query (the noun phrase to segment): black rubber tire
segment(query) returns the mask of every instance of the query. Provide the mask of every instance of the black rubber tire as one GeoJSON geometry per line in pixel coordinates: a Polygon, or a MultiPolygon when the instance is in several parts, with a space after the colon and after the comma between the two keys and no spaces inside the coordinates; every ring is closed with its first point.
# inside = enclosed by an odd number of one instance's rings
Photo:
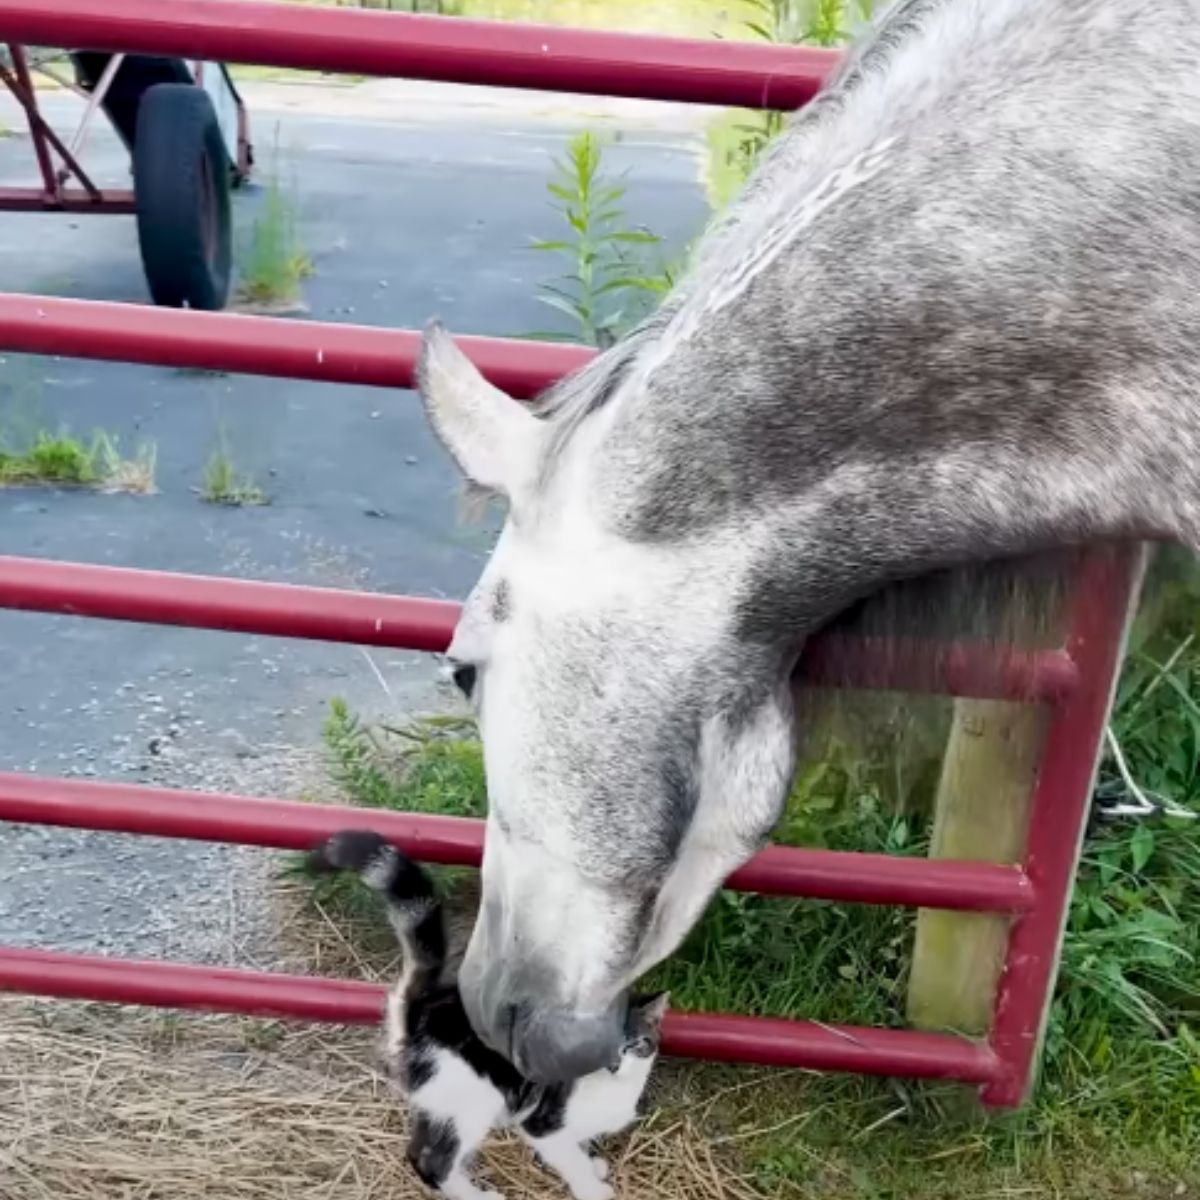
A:
{"type": "Polygon", "coordinates": [[[133,156],[134,188],[139,242],[146,279],[155,304],[213,311],[222,309],[228,299],[232,258],[229,162],[211,100],[203,89],[192,84],[162,83],[147,89],[139,102],[133,156]]]}

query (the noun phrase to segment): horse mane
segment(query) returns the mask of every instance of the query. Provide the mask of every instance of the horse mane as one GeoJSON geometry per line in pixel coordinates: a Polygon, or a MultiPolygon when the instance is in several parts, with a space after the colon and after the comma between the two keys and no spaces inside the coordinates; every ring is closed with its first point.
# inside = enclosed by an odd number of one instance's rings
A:
{"type": "Polygon", "coordinates": [[[532,402],[530,411],[548,426],[538,483],[539,490],[545,489],[564,450],[581,424],[590,416],[608,405],[631,375],[640,355],[657,341],[670,322],[672,310],[664,304],[641,322],[625,336],[578,371],[555,383],[532,402]]]}

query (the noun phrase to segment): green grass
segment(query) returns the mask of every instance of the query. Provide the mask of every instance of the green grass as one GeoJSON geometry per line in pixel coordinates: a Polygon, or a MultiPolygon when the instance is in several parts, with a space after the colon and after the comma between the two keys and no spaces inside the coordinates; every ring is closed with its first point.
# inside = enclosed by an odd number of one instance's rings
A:
{"type": "Polygon", "coordinates": [[[33,482],[56,483],[84,486],[96,483],[100,477],[92,448],[66,434],[50,434],[43,432],[36,435],[31,444],[19,451],[0,451],[0,479],[9,484],[24,484],[33,482]]]}
{"type": "MultiPolygon", "coordinates": [[[[1195,1195],[1200,1176],[1200,821],[1162,819],[1097,825],[1088,838],[1072,905],[1041,1079],[1034,1103],[1021,1113],[985,1121],[960,1089],[855,1078],[691,1066],[666,1069],[661,1102],[705,1113],[705,1126],[767,1195],[868,1200],[957,1200],[973,1197],[1094,1197],[1195,1195]]],[[[895,1027],[902,1025],[914,914],[903,910],[721,893],[679,952],[652,974],[681,1010],[728,1010],[895,1027]]],[[[1141,789],[1190,812],[1200,812],[1200,569],[1171,552],[1156,560],[1121,682],[1111,728],[1141,789]]],[[[789,844],[924,855],[937,762],[913,735],[930,726],[928,711],[908,710],[864,749],[840,739],[833,724],[817,742],[797,777],[777,839],[789,844]]],[[[369,806],[470,816],[484,813],[486,794],[481,751],[469,724],[455,718],[391,728],[368,726],[335,701],[324,734],[334,774],[352,801],[369,806]]],[[[384,925],[368,894],[354,881],[339,879],[315,883],[325,907],[384,925]]],[[[1110,792],[1125,784],[1110,754],[1101,768],[1101,788],[1110,792]]],[[[381,931],[379,951],[392,948],[381,931]]]]}
{"type": "MultiPolygon", "coordinates": [[[[486,789],[481,746],[470,734],[473,725],[460,719],[431,717],[411,722],[402,727],[369,725],[361,721],[340,698],[333,700],[322,732],[333,778],[353,803],[364,807],[465,817],[482,818],[486,812],[486,789]]],[[[355,876],[309,875],[301,858],[295,858],[284,870],[288,876],[307,880],[316,905],[351,919],[355,930],[365,939],[364,952],[381,954],[385,962],[394,952],[394,938],[380,922],[377,900],[355,876]]],[[[437,867],[434,872],[443,886],[452,888],[463,872],[437,867]]]]}
{"type": "Polygon", "coordinates": [[[226,449],[222,446],[211,454],[205,465],[200,495],[205,502],[229,507],[260,506],[269,503],[268,497],[253,481],[251,477],[241,472],[226,449]]]}
{"type": "Polygon", "coordinates": [[[279,172],[279,150],[276,142],[273,166],[268,171],[262,205],[242,245],[239,257],[239,275],[238,298],[242,304],[261,307],[289,307],[299,304],[301,297],[301,282],[313,274],[313,264],[299,236],[293,195],[296,188],[284,189],[279,172]]]}
{"type": "Polygon", "coordinates": [[[463,719],[430,717],[402,726],[364,724],[340,698],[331,702],[323,733],[334,777],[356,804],[370,807],[478,818],[486,814],[486,790],[481,749],[477,740],[467,735],[474,729],[472,723],[463,719]]]}
{"type": "Polygon", "coordinates": [[[26,439],[6,437],[0,429],[0,486],[50,486],[92,488],[105,491],[143,493],[154,492],[155,483],[156,449],[152,443],[142,443],[132,458],[121,457],[116,437],[97,430],[87,442],[61,429],[55,433],[40,429],[26,439]]]}
{"type": "Polygon", "coordinates": [[[154,493],[157,453],[154,442],[141,440],[128,457],[122,454],[118,436],[98,428],[87,438],[75,435],[65,424],[48,422],[43,415],[42,387],[50,361],[37,355],[0,355],[0,487],[46,486],[88,488],[109,492],[154,493]]]}
{"type": "MultiPolygon", "coordinates": [[[[716,1095],[706,1119],[765,1196],[846,1200],[1080,1200],[1193,1196],[1200,1182],[1194,1124],[1181,1128],[1169,1111],[1150,1106],[1141,1109],[1141,1123],[1126,1123],[1137,1104],[1094,1107],[1087,1095],[1049,1094],[1021,1113],[989,1120],[972,1111],[962,1093],[949,1088],[919,1087],[848,1077],[818,1078],[706,1068],[698,1088],[670,1080],[666,1093],[694,1111],[706,1093],[716,1095]]],[[[1173,1111],[1188,1104],[1182,1097],[1173,1111]]]]}

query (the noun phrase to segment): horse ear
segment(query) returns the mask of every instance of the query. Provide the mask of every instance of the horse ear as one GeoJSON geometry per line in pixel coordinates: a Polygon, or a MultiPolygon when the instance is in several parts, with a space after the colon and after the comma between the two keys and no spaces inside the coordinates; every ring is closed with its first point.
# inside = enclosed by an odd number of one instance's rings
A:
{"type": "Polygon", "coordinates": [[[514,501],[527,486],[534,475],[541,438],[541,424],[525,407],[488,382],[440,324],[434,322],[425,332],[416,370],[417,384],[432,429],[472,485],[514,501]]]}

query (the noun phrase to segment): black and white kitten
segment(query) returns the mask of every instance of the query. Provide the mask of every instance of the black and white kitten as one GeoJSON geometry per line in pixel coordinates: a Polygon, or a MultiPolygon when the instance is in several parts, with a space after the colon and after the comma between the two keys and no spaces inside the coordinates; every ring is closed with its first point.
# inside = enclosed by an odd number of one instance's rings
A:
{"type": "Polygon", "coordinates": [[[636,1119],[637,1107],[658,1053],[659,1029],[668,998],[663,994],[633,999],[627,1020],[627,1037],[618,1065],[561,1085],[542,1086],[525,1079],[509,1061],[486,1046],[470,1028],[447,957],[447,938],[443,907],[426,872],[376,833],[350,830],[338,833],[311,852],[310,864],[319,871],[354,870],[385,899],[389,918],[404,951],[404,973],[388,994],[382,1052],[385,1070],[394,1087],[409,1101],[414,1117],[407,1157],[423,1183],[451,1200],[503,1200],[499,1193],[478,1188],[466,1168],[491,1129],[514,1126],[542,1161],[562,1176],[576,1200],[612,1200],[606,1160],[589,1152],[591,1139],[621,1131],[636,1119]]]}

